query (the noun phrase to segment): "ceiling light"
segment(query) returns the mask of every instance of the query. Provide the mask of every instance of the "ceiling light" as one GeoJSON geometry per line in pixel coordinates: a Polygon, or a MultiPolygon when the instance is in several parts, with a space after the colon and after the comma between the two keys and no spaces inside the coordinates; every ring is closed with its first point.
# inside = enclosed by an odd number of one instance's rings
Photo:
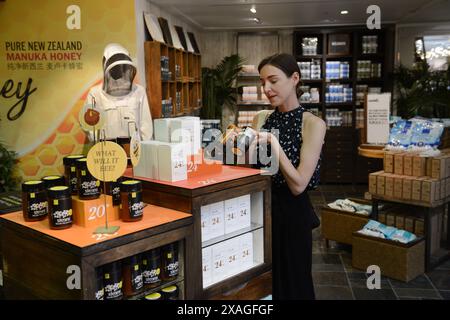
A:
{"type": "Polygon", "coordinates": [[[260,19],[256,17],[252,19],[254,20],[253,21],[258,24],[261,24],[262,23],[260,19]]]}
{"type": "Polygon", "coordinates": [[[343,15],[345,15],[349,13],[347,10],[342,10],[340,13],[343,15]]]}
{"type": "Polygon", "coordinates": [[[253,5],[250,10],[253,14],[256,14],[256,9],[253,5]]]}

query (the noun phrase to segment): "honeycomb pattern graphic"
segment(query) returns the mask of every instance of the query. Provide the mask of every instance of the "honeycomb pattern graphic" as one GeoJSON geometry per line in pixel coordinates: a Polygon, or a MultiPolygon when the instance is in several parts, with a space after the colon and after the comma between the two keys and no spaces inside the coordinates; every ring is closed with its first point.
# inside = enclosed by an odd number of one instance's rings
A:
{"type": "MultiPolygon", "coordinates": [[[[81,69],[48,70],[44,68],[48,61],[43,61],[44,70],[38,71],[27,69],[7,69],[8,63],[5,45],[0,46],[0,84],[11,78],[16,82],[24,82],[22,86],[26,85],[26,79],[33,78],[33,86],[39,89],[30,96],[26,111],[17,121],[1,121],[0,134],[5,143],[17,151],[33,149],[19,158],[17,165],[17,174],[23,181],[42,178],[47,175],[60,175],[64,173],[63,158],[70,154],[87,154],[89,148],[88,139],[78,122],[78,114],[84,104],[88,89],[81,94],[86,85],[93,82],[102,69],[101,61],[104,48],[108,43],[120,43],[129,50],[131,55],[135,57],[136,43],[136,27],[134,2],[118,0],[74,0],[17,0],[0,2],[0,30],[5,39],[13,41],[44,41],[81,41],[83,46],[81,59],[74,61],[82,64],[81,69]],[[73,4],[79,5],[81,12],[81,30],[72,30],[66,29],[67,7],[73,4]],[[65,108],[72,100],[76,100],[63,120],[59,118],[61,111],[67,112],[65,108]],[[56,128],[52,133],[47,131],[49,127],[56,128]],[[42,19],[42,17],[52,17],[52,19],[42,19]],[[39,138],[46,139],[41,143],[39,138]],[[121,19],[118,24],[117,16],[121,19]],[[39,146],[35,147],[39,141],[39,146]]],[[[3,108],[0,112],[0,118],[5,119],[7,110],[3,108]]],[[[41,52],[51,54],[47,48],[41,52]]],[[[99,78],[94,85],[101,83],[99,78]]]]}

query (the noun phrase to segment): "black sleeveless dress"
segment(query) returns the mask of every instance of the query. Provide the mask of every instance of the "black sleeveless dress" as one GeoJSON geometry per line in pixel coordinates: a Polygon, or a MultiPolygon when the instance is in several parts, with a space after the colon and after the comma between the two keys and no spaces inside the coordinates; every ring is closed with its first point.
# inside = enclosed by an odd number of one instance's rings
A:
{"type": "MultiPolygon", "coordinates": [[[[312,229],[317,218],[306,191],[316,188],[319,180],[320,159],[306,190],[301,194],[297,196],[293,195],[288,187],[285,179],[280,170],[272,176],[272,258],[273,300],[304,299],[311,300],[315,299],[311,270],[312,266],[312,229]]],[[[295,109],[288,112],[280,112],[277,107],[263,125],[262,130],[268,130],[275,129],[279,130],[279,143],[295,168],[300,164],[300,149],[302,145],[302,125],[303,113],[307,111],[301,106],[295,109]]]]}

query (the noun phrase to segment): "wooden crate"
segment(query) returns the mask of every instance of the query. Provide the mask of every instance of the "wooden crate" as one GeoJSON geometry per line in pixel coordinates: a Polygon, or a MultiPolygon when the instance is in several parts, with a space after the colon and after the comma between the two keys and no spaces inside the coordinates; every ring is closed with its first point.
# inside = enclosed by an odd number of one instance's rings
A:
{"type": "Polygon", "coordinates": [[[382,275],[401,281],[408,282],[425,272],[425,242],[423,238],[419,238],[418,240],[408,244],[404,244],[388,240],[363,235],[356,232],[353,234],[352,263],[352,267],[366,271],[368,266],[373,265],[379,266],[382,275]]]}
{"type": "MultiPolygon", "coordinates": [[[[360,230],[366,225],[370,218],[353,213],[335,209],[333,209],[325,205],[321,210],[321,222],[322,234],[325,239],[352,245],[352,236],[353,232],[360,230]]],[[[363,204],[370,204],[370,202],[366,200],[356,199],[349,199],[355,202],[363,204]]]]}

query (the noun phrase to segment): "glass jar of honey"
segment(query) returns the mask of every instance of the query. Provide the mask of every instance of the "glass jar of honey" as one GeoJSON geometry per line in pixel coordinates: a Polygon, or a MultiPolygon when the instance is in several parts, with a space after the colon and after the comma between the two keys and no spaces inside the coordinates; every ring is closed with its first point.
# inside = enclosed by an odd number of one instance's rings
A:
{"type": "Polygon", "coordinates": [[[32,181],[27,181],[22,184],[22,208],[24,220],[29,222],[42,220],[45,219],[48,213],[48,205],[47,194],[44,182],[40,180],[30,180],[32,181]]]}

